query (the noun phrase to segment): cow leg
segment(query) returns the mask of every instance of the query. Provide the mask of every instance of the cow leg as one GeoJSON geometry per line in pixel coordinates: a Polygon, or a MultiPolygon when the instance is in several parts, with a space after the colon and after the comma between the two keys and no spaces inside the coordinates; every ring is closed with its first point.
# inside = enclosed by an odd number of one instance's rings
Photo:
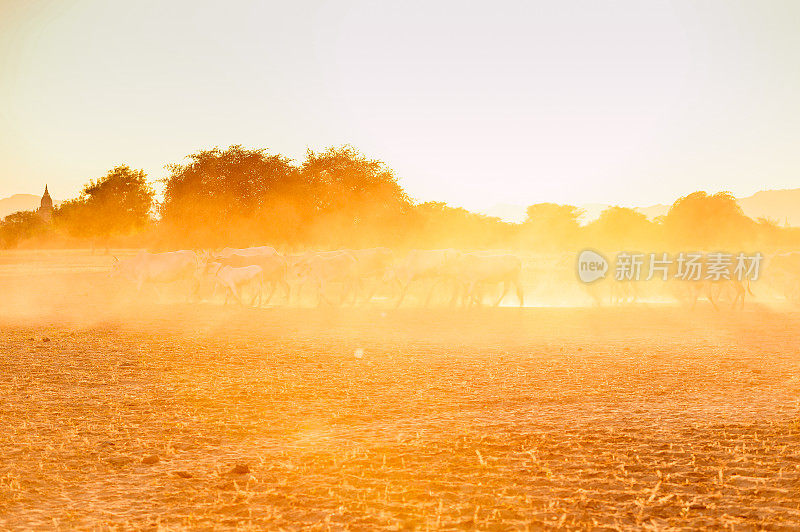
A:
{"type": "Polygon", "coordinates": [[[434,292],[436,288],[440,283],[442,279],[437,279],[432,285],[430,291],[429,291],[425,301],[424,306],[426,308],[428,307],[431,300],[434,292]]]}
{"type": "Polygon", "coordinates": [[[190,298],[199,300],[200,298],[201,280],[195,276],[192,281],[192,288],[190,298]]]}
{"type": "Polygon", "coordinates": [[[714,296],[711,288],[709,284],[709,286],[706,296],[709,301],[714,309],[715,311],[719,311],[719,307],[718,306],[714,300],[714,296]]]}
{"type": "Polygon", "coordinates": [[[268,305],[272,298],[276,290],[277,284],[278,283],[274,280],[270,282],[270,291],[268,296],[266,297],[265,306],[268,305]]]}
{"type": "Polygon", "coordinates": [[[343,291],[340,305],[346,304],[348,296],[351,296],[352,300],[352,305],[357,307],[358,301],[358,295],[363,287],[361,278],[355,281],[346,281],[343,285],[343,291]]]}
{"type": "Polygon", "coordinates": [[[494,306],[498,307],[507,294],[510,288],[510,282],[506,280],[506,281],[503,282],[503,290],[499,298],[496,302],[494,306]]]}
{"type": "Polygon", "coordinates": [[[522,285],[519,279],[515,279],[513,282],[515,286],[517,296],[519,301],[519,305],[520,307],[524,307],[524,294],[522,285]]]}
{"type": "Polygon", "coordinates": [[[323,302],[328,305],[332,305],[329,299],[324,295],[323,285],[321,281],[317,281],[316,286],[317,290],[317,307],[321,306],[323,302]]]}
{"type": "Polygon", "coordinates": [[[403,284],[398,281],[398,283],[400,283],[400,293],[397,301],[394,308],[398,308],[401,304],[405,297],[410,283],[403,284]]]}
{"type": "Polygon", "coordinates": [[[343,284],[343,290],[342,295],[340,301],[340,307],[346,303],[348,296],[352,295],[352,299],[354,307],[357,303],[357,298],[358,288],[360,281],[347,280],[343,284]]]}
{"type": "Polygon", "coordinates": [[[478,291],[478,285],[476,281],[469,281],[464,288],[465,289],[463,301],[463,307],[468,308],[473,305],[476,303],[475,297],[476,291],[478,291]]]}
{"type": "MultiPolygon", "coordinates": [[[[332,307],[337,305],[328,297],[328,294],[326,294],[326,286],[324,286],[321,282],[320,285],[319,293],[321,300],[325,302],[325,304],[332,307]]],[[[328,289],[328,292],[330,292],[330,289],[328,289]]]]}
{"type": "Polygon", "coordinates": [[[216,296],[218,288],[219,288],[219,282],[215,280],[214,285],[214,287],[211,296],[211,301],[213,302],[216,296]]]}
{"type": "Polygon", "coordinates": [[[453,293],[450,303],[450,306],[453,307],[458,306],[459,302],[463,301],[462,294],[465,289],[466,289],[463,283],[459,282],[454,282],[453,293]]]}
{"type": "Polygon", "coordinates": [[[371,302],[377,290],[379,281],[376,279],[371,285],[367,298],[364,301],[365,305],[371,302]]]}
{"type": "Polygon", "coordinates": [[[231,284],[225,283],[226,290],[226,294],[225,305],[227,305],[229,296],[232,296],[234,300],[241,305],[241,299],[235,284],[231,284]]]}
{"type": "Polygon", "coordinates": [[[261,307],[261,283],[250,283],[254,288],[253,292],[253,296],[251,299],[250,306],[253,307],[255,306],[256,299],[258,299],[258,306],[261,307]]]}
{"type": "Polygon", "coordinates": [[[284,281],[280,281],[281,285],[283,286],[286,293],[286,304],[289,305],[290,303],[291,289],[289,284],[287,281],[283,280],[284,281]]]}
{"type": "Polygon", "coordinates": [[[470,303],[475,305],[479,307],[483,305],[483,287],[484,285],[476,281],[472,283],[470,293],[470,303]]]}
{"type": "Polygon", "coordinates": [[[744,310],[744,286],[740,285],[736,285],[734,288],[736,292],[736,294],[733,299],[733,305],[730,306],[735,310],[738,303],[739,310],[744,310]]]}
{"type": "MultiPolygon", "coordinates": [[[[352,305],[357,307],[358,301],[358,297],[360,293],[364,291],[363,279],[359,278],[357,281],[353,282],[352,299],[352,305]]],[[[352,295],[349,292],[348,295],[352,295]]],[[[345,287],[346,290],[346,284],[345,287]]],[[[344,305],[344,300],[343,303],[344,305]]]]}
{"type": "Polygon", "coordinates": [[[256,304],[256,300],[258,300],[258,307],[262,306],[261,305],[261,296],[262,292],[260,283],[258,284],[254,287],[253,296],[251,299],[250,306],[255,308],[256,304]]]}
{"type": "Polygon", "coordinates": [[[358,306],[358,294],[363,288],[363,284],[361,280],[357,281],[351,281],[349,290],[350,289],[352,296],[352,300],[353,306],[358,306]]]}

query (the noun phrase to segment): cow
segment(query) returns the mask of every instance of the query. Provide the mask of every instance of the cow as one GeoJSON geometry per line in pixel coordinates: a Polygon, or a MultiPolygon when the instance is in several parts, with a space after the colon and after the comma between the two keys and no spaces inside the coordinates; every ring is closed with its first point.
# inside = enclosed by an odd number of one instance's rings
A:
{"type": "Polygon", "coordinates": [[[673,288],[673,292],[680,301],[690,305],[692,310],[696,307],[697,301],[703,297],[709,301],[714,310],[720,311],[719,303],[730,296],[732,309],[743,309],[746,294],[753,295],[749,280],[745,280],[720,278],[721,279],[675,280],[671,281],[673,288]]]}
{"type": "Polygon", "coordinates": [[[281,286],[285,292],[287,304],[290,299],[290,287],[288,283],[288,277],[289,269],[287,259],[280,255],[248,255],[232,254],[227,257],[221,258],[217,258],[214,262],[221,264],[223,266],[240,267],[256,265],[260,267],[262,271],[262,280],[265,285],[270,284],[270,293],[265,299],[264,304],[268,305],[272,298],[278,286],[281,286]]]}
{"type": "Polygon", "coordinates": [[[136,283],[136,292],[140,292],[145,283],[171,283],[179,281],[188,281],[192,287],[187,300],[198,293],[200,279],[201,261],[196,252],[187,250],[170,252],[156,253],[141,252],[136,256],[120,260],[114,257],[115,262],[113,267],[112,274],[121,275],[136,283]]]}
{"type": "Polygon", "coordinates": [[[513,284],[515,288],[520,307],[524,306],[524,296],[521,282],[522,262],[520,258],[512,254],[485,252],[473,252],[464,254],[456,260],[456,276],[463,289],[463,298],[465,306],[473,303],[480,304],[481,300],[479,287],[489,284],[503,284],[503,292],[493,306],[499,306],[513,284]]]}
{"type": "Polygon", "coordinates": [[[775,255],[770,258],[764,271],[765,278],[770,286],[789,301],[795,304],[800,304],[800,252],[790,252],[775,255]]]}
{"type": "Polygon", "coordinates": [[[342,283],[342,293],[339,304],[345,302],[349,294],[355,290],[358,281],[356,260],[348,251],[338,250],[340,251],[310,252],[295,261],[293,268],[299,280],[311,282],[316,287],[318,305],[323,303],[332,304],[325,294],[325,288],[332,283],[342,283]]]}
{"type": "Polygon", "coordinates": [[[750,279],[739,280],[738,278],[733,277],[730,279],[725,279],[712,282],[712,291],[715,287],[717,292],[715,296],[718,301],[731,297],[731,309],[743,310],[746,295],[754,296],[750,286],[750,279]]]}
{"type": "MultiPolygon", "coordinates": [[[[411,250],[405,258],[394,266],[392,270],[387,273],[387,280],[393,280],[399,287],[400,293],[394,307],[399,307],[404,299],[411,283],[420,280],[433,280],[433,284],[425,300],[426,308],[437,285],[448,280],[455,280],[457,263],[462,253],[453,249],[441,249],[439,250],[411,250]]],[[[457,296],[454,292],[453,302],[457,296]]]]}
{"type": "Polygon", "coordinates": [[[747,294],[753,295],[749,279],[741,279],[728,268],[722,268],[713,276],[710,271],[710,265],[714,264],[712,260],[713,254],[705,253],[698,258],[693,267],[684,266],[683,274],[679,275],[677,271],[671,268],[672,279],[668,283],[677,299],[690,305],[691,310],[695,308],[698,300],[704,297],[708,300],[714,310],[719,311],[721,302],[729,298],[731,302],[731,308],[740,310],[744,308],[745,298],[747,294]]]}
{"type": "Polygon", "coordinates": [[[363,287],[364,282],[370,280],[372,285],[369,293],[364,300],[364,304],[371,301],[377,288],[377,284],[385,279],[394,262],[394,255],[391,249],[382,247],[364,249],[348,250],[346,251],[352,255],[356,261],[356,273],[358,290],[354,292],[354,304],[356,301],[358,293],[363,287]]]}
{"type": "Polygon", "coordinates": [[[242,248],[238,248],[226,247],[218,252],[212,254],[212,259],[225,258],[235,255],[246,256],[271,256],[278,255],[277,251],[272,246],[252,246],[254,247],[242,248]]]}
{"type": "Polygon", "coordinates": [[[305,269],[305,263],[319,252],[311,251],[308,251],[299,253],[289,254],[285,256],[288,266],[289,278],[298,284],[294,293],[296,298],[300,301],[302,294],[303,282],[308,280],[301,275],[305,269]]]}
{"type": "Polygon", "coordinates": [[[243,291],[245,287],[250,286],[254,287],[254,294],[250,304],[253,305],[258,297],[258,306],[261,305],[263,281],[263,271],[260,265],[250,265],[238,267],[234,267],[229,265],[224,265],[218,262],[212,262],[207,265],[206,272],[214,276],[217,286],[222,286],[225,291],[225,299],[224,304],[227,305],[229,297],[231,294],[241,306],[243,304],[242,297],[243,291]]]}
{"type": "Polygon", "coordinates": [[[622,305],[633,304],[637,302],[639,295],[639,286],[637,281],[633,280],[613,280],[610,286],[610,305],[622,305]]]}

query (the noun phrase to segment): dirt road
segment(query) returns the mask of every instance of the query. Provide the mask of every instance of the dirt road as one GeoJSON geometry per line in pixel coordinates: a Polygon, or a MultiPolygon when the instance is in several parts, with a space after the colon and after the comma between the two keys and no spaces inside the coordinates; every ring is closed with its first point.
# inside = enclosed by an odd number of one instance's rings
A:
{"type": "MultiPolygon", "coordinates": [[[[752,309],[740,313],[660,307],[612,309],[327,309],[241,309],[177,303],[112,305],[52,296],[53,306],[41,307],[44,296],[20,309],[22,297],[7,284],[5,312],[0,323],[0,529],[60,528],[453,529],[704,527],[800,528],[800,371],[799,314],[752,309]]],[[[76,294],[92,284],[67,283],[76,294]]]]}

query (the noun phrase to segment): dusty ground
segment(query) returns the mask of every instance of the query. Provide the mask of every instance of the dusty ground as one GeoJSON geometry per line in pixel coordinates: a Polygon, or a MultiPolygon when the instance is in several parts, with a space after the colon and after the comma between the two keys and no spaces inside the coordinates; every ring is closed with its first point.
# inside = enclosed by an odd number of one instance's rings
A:
{"type": "Polygon", "coordinates": [[[208,304],[120,302],[98,259],[78,254],[0,255],[0,490],[0,529],[115,528],[389,529],[692,528],[793,529],[800,527],[800,312],[769,311],[753,304],[740,313],[658,306],[609,309],[526,308],[478,309],[237,309],[208,304]]]}

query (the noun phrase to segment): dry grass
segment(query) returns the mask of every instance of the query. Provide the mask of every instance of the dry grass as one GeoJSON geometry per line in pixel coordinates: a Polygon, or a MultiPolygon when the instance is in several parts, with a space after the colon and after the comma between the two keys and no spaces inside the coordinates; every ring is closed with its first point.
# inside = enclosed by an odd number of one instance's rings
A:
{"type": "Polygon", "coordinates": [[[0,528],[29,528],[454,529],[724,528],[775,529],[800,527],[800,354],[798,313],[685,311],[677,308],[420,310],[344,309],[226,309],[213,305],[109,303],[107,279],[87,266],[18,277],[9,273],[0,282],[6,303],[0,322],[0,528]]]}

